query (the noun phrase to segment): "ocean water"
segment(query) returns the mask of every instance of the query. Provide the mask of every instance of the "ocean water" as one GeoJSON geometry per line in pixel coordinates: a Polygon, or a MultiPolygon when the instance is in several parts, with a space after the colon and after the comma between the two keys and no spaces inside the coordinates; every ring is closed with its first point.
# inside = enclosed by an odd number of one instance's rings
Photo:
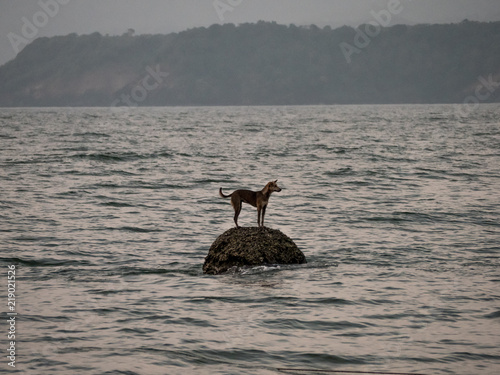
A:
{"type": "MultiPolygon", "coordinates": [[[[20,374],[318,374],[322,371],[389,372],[429,374],[500,374],[500,104],[482,105],[466,113],[451,105],[159,108],[29,108],[0,110],[1,179],[0,260],[2,320],[7,320],[7,265],[16,265],[16,369],[7,366],[7,323],[3,325],[1,368],[20,374]],[[293,239],[306,256],[308,264],[292,266],[272,265],[242,269],[216,277],[202,274],[203,260],[215,238],[233,225],[231,204],[217,195],[220,186],[227,192],[240,188],[258,190],[275,178],[283,191],[272,195],[266,214],[266,225],[284,232],[293,239]]],[[[244,206],[238,223],[244,226],[256,226],[255,208],[244,206]]]]}

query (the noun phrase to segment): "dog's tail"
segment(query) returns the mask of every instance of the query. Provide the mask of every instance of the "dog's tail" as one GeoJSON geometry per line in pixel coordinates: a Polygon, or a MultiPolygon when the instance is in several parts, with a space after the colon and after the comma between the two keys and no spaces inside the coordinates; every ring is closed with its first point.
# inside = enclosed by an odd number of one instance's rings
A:
{"type": "Polygon", "coordinates": [[[224,198],[228,198],[232,196],[232,193],[228,195],[224,195],[222,192],[222,186],[219,190],[219,195],[224,198]]]}

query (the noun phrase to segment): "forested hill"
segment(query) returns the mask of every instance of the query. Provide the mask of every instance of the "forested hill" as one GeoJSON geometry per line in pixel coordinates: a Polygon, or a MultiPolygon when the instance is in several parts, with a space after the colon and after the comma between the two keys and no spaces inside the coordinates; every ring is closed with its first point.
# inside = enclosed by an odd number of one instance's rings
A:
{"type": "Polygon", "coordinates": [[[439,103],[473,101],[488,102],[500,100],[500,22],[486,23],[464,21],[460,24],[407,26],[401,25],[384,28],[362,25],[357,29],[346,27],[335,29],[328,28],[285,26],[265,22],[238,25],[217,25],[164,35],[143,35],[103,36],[98,33],[79,36],[75,34],[37,39],[23,49],[15,59],[0,67],[0,106],[38,106],[207,105],[253,105],[361,103],[439,103]]]}

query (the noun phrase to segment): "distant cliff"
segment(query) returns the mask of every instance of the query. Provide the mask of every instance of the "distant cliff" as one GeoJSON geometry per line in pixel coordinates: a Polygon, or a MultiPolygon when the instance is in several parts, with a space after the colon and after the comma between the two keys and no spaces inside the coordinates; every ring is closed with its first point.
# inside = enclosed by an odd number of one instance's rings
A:
{"type": "Polygon", "coordinates": [[[487,102],[500,102],[500,22],[486,23],[464,21],[459,24],[380,27],[372,25],[362,25],[357,29],[346,27],[333,30],[329,28],[285,26],[264,22],[235,26],[231,24],[192,29],[167,35],[103,36],[98,33],[83,36],[71,35],[37,39],[20,52],[15,59],[0,67],[0,106],[96,106],[223,105],[373,103],[439,103],[472,101],[487,102]]]}

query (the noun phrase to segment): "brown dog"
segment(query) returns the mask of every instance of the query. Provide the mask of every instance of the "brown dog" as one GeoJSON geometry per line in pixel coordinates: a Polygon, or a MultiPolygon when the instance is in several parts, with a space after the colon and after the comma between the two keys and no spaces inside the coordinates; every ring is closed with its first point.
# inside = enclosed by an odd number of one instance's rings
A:
{"type": "Polygon", "coordinates": [[[242,206],[242,202],[247,203],[257,208],[258,216],[258,227],[264,226],[264,217],[269,198],[272,192],[280,192],[281,190],[277,184],[277,180],[266,183],[268,184],[260,191],[256,192],[254,191],[239,189],[228,195],[224,195],[222,192],[222,188],[219,189],[219,193],[221,197],[226,198],[231,197],[231,203],[235,211],[234,220],[237,228],[240,228],[237,222],[242,206]]]}

